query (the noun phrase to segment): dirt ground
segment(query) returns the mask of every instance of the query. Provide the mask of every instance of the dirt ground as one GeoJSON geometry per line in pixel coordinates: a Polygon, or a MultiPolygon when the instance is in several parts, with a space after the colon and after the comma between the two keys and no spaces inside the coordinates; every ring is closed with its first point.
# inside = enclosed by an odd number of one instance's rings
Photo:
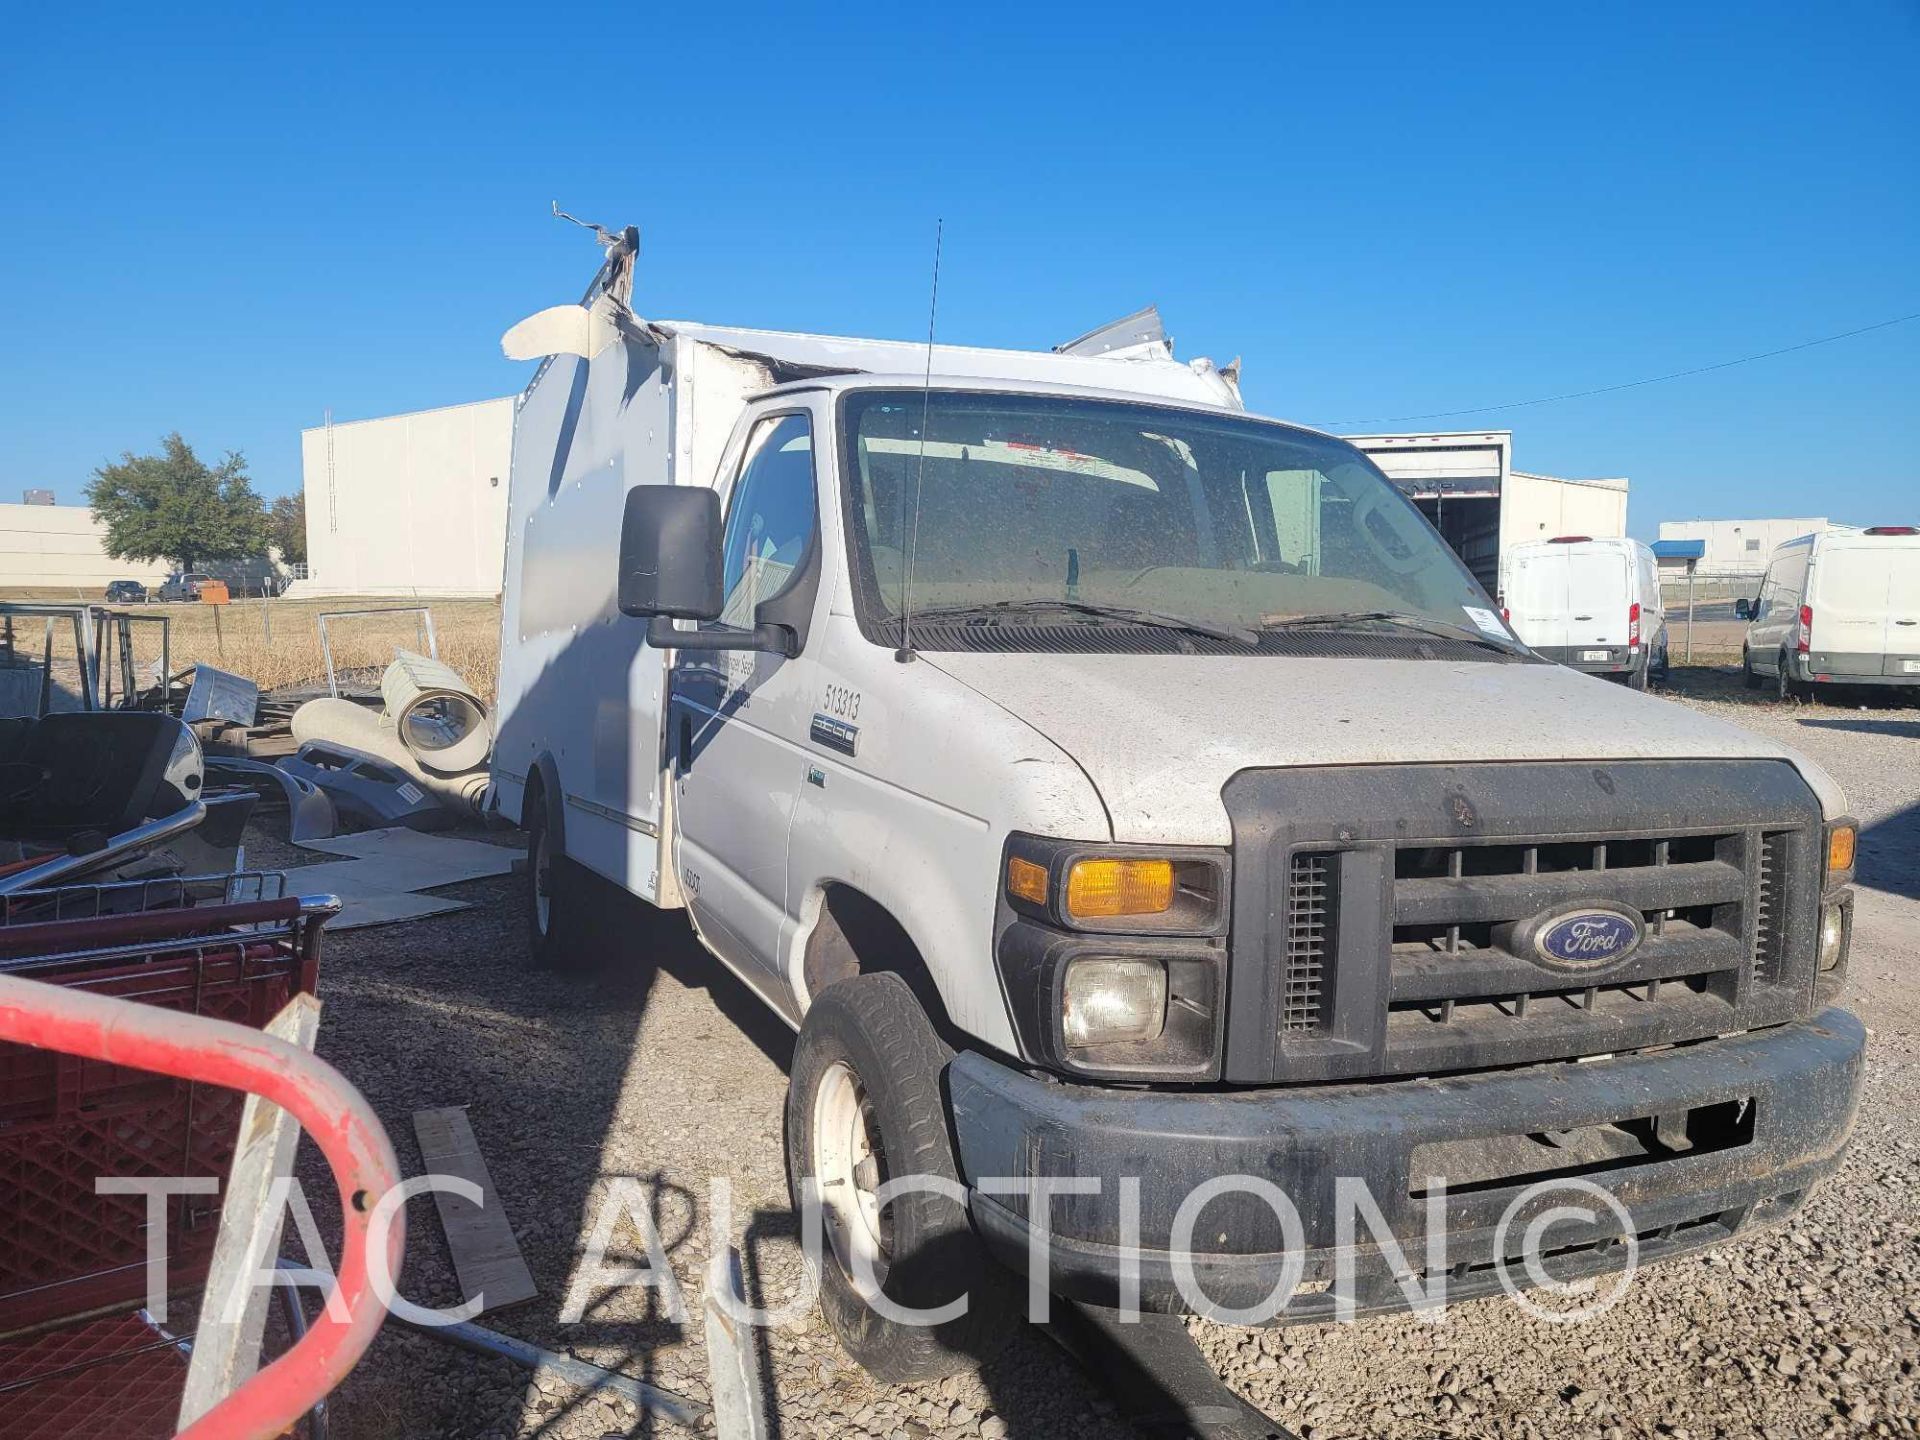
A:
{"type": "MultiPolygon", "coordinates": [[[[1671,698],[1804,748],[1845,785],[1864,827],[1849,1001],[1871,1028],[1865,1107],[1848,1161],[1794,1222],[1716,1253],[1643,1271],[1620,1306],[1587,1325],[1550,1326],[1501,1299],[1458,1306],[1444,1325],[1382,1319],[1347,1328],[1256,1332],[1195,1323],[1204,1350],[1231,1383],[1305,1437],[1550,1436],[1774,1437],[1920,1434],[1920,990],[1909,939],[1920,927],[1920,710],[1765,704],[1741,691],[1732,671],[1680,671],[1671,698]]],[[[482,1317],[491,1326],[704,1398],[699,1282],[715,1228],[710,1176],[731,1182],[730,1236],[744,1248],[751,1297],[773,1307],[794,1297],[803,1278],[781,1165],[781,1114],[791,1035],[737,982],[684,941],[650,981],[610,953],[591,977],[557,979],[528,967],[515,877],[452,888],[475,907],[440,919],[336,937],[324,961],[321,1051],[362,1089],[385,1120],[408,1174],[421,1168],[409,1118],[414,1109],[465,1104],[541,1293],[535,1300],[482,1317]],[[639,1180],[691,1314],[676,1324],[653,1291],[595,1293],[579,1326],[557,1323],[600,1194],[622,1176],[639,1180]]],[[[983,1371],[929,1386],[877,1386],[843,1356],[813,1309],[758,1337],[784,1437],[1100,1437],[1132,1434],[1094,1387],[1040,1335],[1024,1331],[983,1371]]],[[[336,1436],[579,1437],[677,1433],[621,1407],[527,1386],[523,1374],[389,1326],[333,1401],[336,1436]]],[[[430,1201],[412,1205],[404,1293],[429,1305],[458,1298],[447,1249],[430,1201]]],[[[640,1238],[627,1226],[608,1261],[644,1262],[640,1238]]],[[[252,856],[265,864],[304,858],[261,837],[252,856]]],[[[632,914],[602,896],[609,934],[632,914]]]]}

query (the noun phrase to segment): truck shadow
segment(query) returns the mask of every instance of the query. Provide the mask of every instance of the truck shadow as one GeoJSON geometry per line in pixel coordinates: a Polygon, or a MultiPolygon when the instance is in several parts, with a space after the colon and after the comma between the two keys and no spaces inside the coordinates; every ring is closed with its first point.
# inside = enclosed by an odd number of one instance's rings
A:
{"type": "MultiPolygon", "coordinates": [[[[534,1299],[477,1317],[477,1323],[554,1351],[576,1349],[637,1379],[673,1389],[657,1372],[657,1355],[687,1337],[654,1290],[593,1293],[578,1324],[561,1323],[571,1278],[604,1187],[631,1177],[647,1197],[649,1220],[671,1262],[695,1232],[696,1197],[661,1169],[625,1176],[610,1151],[625,1082],[654,985],[564,978],[532,966],[519,913],[520,876],[470,882],[452,892],[474,907],[418,925],[349,932],[332,939],[320,970],[326,1012],[318,1052],[348,1075],[381,1117],[406,1175],[425,1174],[410,1120],[415,1110],[463,1105],[538,1292],[534,1299]]],[[[458,1436],[557,1434],[585,1404],[529,1387],[527,1373],[501,1361],[481,1360],[389,1323],[343,1391],[332,1433],[347,1440],[395,1434],[458,1436]]],[[[455,1307],[464,1297],[434,1202],[425,1194],[410,1201],[401,1295],[428,1307],[455,1307]]],[[[299,1171],[305,1194],[330,1194],[328,1172],[308,1143],[299,1171]]],[[[646,1264],[643,1251],[621,1242],[608,1250],[607,1264],[646,1264]]],[[[338,1246],[338,1214],[313,1206],[329,1248],[338,1246]]],[[[643,1413],[629,1433],[651,1435],[660,1427],[643,1413]]]]}
{"type": "MultiPolygon", "coordinates": [[[[1104,1374],[1097,1390],[1083,1369],[1035,1326],[1017,1323],[1013,1333],[995,1336],[991,1349],[973,1356],[990,1411],[1006,1421],[1010,1440],[1041,1440],[1069,1428],[1089,1437],[1132,1434],[1132,1428],[1119,1419],[1099,1420],[1100,1391],[1122,1388],[1131,1396],[1127,1408],[1138,1413],[1171,1414],[1178,1400],[1136,1369],[1123,1387],[1104,1374]],[[1021,1411],[1037,1393],[1055,1397],[1059,1407],[1039,1416],[1021,1411]]],[[[650,932],[659,939],[653,956],[660,972],[689,989],[699,991],[783,1073],[791,1073],[795,1034],[742,982],[700,946],[690,925],[655,925],[650,932]]],[[[753,1308],[778,1311],[782,1303],[779,1256],[802,1247],[801,1219],[791,1206],[761,1206],[748,1213],[741,1237],[744,1295],[753,1308]]],[[[631,927],[651,920],[646,903],[604,882],[594,882],[591,903],[603,909],[598,921],[606,934],[631,933],[631,927]]],[[[760,1370],[770,1438],[784,1435],[779,1375],[767,1328],[753,1327],[752,1340],[760,1370]]],[[[648,981],[635,981],[632,968],[611,960],[590,977],[589,985],[625,1006],[648,981]]],[[[906,1397],[943,1404],[937,1382],[903,1387],[906,1397]]],[[[662,1231],[670,1257],[682,1238],[662,1231]]],[[[962,1268],[978,1266],[978,1256],[967,1246],[962,1268]]],[[[934,1271],[949,1264],[940,1256],[922,1257],[934,1271]]],[[[1024,1279],[1001,1276],[1024,1297],[1024,1279]]],[[[699,1325],[698,1295],[687,1297],[699,1325]]],[[[688,1197],[697,1210],[702,1200],[688,1197]]],[[[875,1385],[882,1399],[888,1389],[875,1385]]]]}
{"type": "Polygon", "coordinates": [[[1873,822],[1860,833],[1856,880],[1860,885],[1911,898],[1920,898],[1920,803],[1873,822]]]}
{"type": "Polygon", "coordinates": [[[1809,728],[1913,739],[1920,739],[1920,720],[1881,720],[1850,718],[1819,718],[1808,716],[1800,719],[1798,723],[1809,728]]]}

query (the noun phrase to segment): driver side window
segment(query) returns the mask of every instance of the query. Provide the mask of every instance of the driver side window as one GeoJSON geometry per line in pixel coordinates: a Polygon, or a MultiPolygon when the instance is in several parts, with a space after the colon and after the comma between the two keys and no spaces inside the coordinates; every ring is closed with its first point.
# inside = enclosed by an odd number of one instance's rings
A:
{"type": "Polygon", "coordinates": [[[816,522],[816,502],[810,417],[799,414],[769,417],[758,422],[749,437],[740,472],[730,498],[723,540],[723,624],[740,628],[752,627],[758,604],[779,595],[802,560],[816,522]]]}

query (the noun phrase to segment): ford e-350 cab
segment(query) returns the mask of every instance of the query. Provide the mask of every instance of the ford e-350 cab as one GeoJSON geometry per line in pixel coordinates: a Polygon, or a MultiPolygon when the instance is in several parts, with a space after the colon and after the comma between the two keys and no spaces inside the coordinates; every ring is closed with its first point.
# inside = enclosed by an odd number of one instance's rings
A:
{"type": "Polygon", "coordinates": [[[584,305],[544,312],[509,335],[511,353],[548,355],[520,404],[513,461],[496,801],[529,831],[534,953],[557,965],[590,951],[645,965],[657,936],[585,933],[582,870],[687,918],[704,946],[797,1030],[787,1124],[796,1201],[817,1193],[824,1210],[823,1308],[852,1354],[881,1376],[927,1375],[964,1362],[1005,1325],[993,1257],[1089,1302],[1254,1307],[1294,1265],[1305,1279],[1280,1322],[1407,1303],[1384,1257],[1338,1277],[1340,1185],[1361,1185],[1416,1263],[1440,1214],[1451,1297],[1494,1290],[1502,1212],[1528,1186],[1564,1177],[1602,1186],[1623,1208],[1553,1229],[1549,1267],[1574,1275],[1689,1251],[1793,1212],[1838,1159],[1857,1104],[1864,1033],[1834,1002],[1845,969],[1854,832],[1836,786],[1812,764],[1754,735],[1545,662],[1521,645],[1441,538],[1363,455],[1337,438],[1243,413],[1232,373],[1177,362],[1158,337],[1093,356],[923,347],[641,320],[618,251],[584,305]],[[929,1326],[893,1318],[967,1293],[966,1313],[929,1326]]]}

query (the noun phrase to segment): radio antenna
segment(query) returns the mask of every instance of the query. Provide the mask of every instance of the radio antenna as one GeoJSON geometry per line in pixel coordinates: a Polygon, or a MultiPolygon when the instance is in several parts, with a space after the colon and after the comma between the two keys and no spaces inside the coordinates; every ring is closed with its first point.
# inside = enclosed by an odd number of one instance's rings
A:
{"type": "Polygon", "coordinates": [[[937,218],[925,368],[923,379],[923,399],[918,448],[913,507],[908,539],[902,601],[901,643],[894,657],[904,664],[916,658],[911,639],[911,623],[914,575],[926,453],[938,291],[943,235],[943,218],[937,218]]]}

